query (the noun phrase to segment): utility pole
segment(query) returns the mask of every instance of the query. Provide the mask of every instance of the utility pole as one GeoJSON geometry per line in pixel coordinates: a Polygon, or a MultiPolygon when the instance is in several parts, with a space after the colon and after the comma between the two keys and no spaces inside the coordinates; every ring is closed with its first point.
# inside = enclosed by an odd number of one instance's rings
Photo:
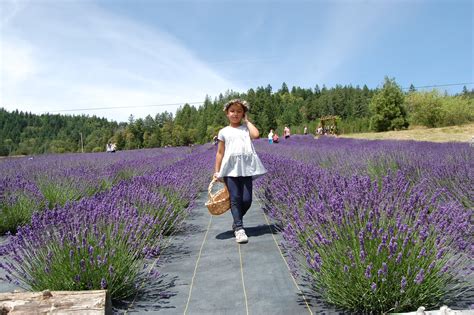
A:
{"type": "Polygon", "coordinates": [[[83,141],[83,137],[82,132],[80,132],[81,142],[81,152],[84,153],[83,141]]]}

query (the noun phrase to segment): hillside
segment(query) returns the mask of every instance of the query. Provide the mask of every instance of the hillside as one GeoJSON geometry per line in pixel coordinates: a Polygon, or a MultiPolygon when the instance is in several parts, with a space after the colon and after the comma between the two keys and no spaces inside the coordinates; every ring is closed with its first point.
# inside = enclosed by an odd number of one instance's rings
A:
{"type": "Polygon", "coordinates": [[[420,141],[443,142],[469,142],[474,143],[473,139],[474,137],[474,123],[458,126],[453,126],[438,128],[433,128],[415,127],[408,130],[396,131],[364,133],[358,133],[341,135],[340,137],[376,140],[374,139],[387,140],[411,140],[420,141]]]}

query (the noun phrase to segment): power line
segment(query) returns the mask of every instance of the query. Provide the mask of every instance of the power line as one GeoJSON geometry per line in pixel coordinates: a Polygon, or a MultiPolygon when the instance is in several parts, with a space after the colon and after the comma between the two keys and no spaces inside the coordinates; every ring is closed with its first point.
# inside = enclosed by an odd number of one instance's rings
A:
{"type": "Polygon", "coordinates": [[[176,103],[158,104],[148,105],[128,106],[124,106],[104,107],[88,108],[68,109],[50,111],[46,111],[50,113],[58,112],[62,112],[81,111],[100,110],[109,109],[113,109],[134,108],[152,107],[169,106],[180,106],[186,104],[193,105],[202,104],[205,102],[186,102],[182,103],[176,103]]]}
{"type": "MultiPolygon", "coordinates": [[[[467,82],[465,83],[454,83],[452,84],[436,85],[423,86],[413,87],[417,89],[422,88],[442,87],[451,86],[469,85],[470,85],[474,84],[474,82],[467,82]]],[[[410,87],[404,87],[406,88],[401,88],[404,89],[410,89],[410,87]]]]}
{"type": "MultiPolygon", "coordinates": [[[[45,111],[45,113],[65,112],[80,111],[106,110],[111,109],[139,108],[153,107],[174,106],[180,106],[185,104],[194,105],[199,105],[205,102],[182,102],[180,103],[172,103],[156,104],[148,105],[128,106],[124,106],[102,107],[88,108],[68,109],[49,111],[45,111]]],[[[466,82],[464,83],[454,83],[450,84],[434,85],[421,86],[413,87],[416,89],[426,88],[443,87],[452,86],[469,85],[473,85],[474,82],[466,82]]],[[[410,87],[405,87],[401,90],[410,89],[410,87]]]]}

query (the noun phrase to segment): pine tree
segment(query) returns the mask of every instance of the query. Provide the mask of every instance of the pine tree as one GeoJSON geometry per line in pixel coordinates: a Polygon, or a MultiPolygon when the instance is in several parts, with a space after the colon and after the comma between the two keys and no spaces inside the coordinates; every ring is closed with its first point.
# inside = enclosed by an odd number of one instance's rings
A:
{"type": "Polygon", "coordinates": [[[370,108],[372,113],[371,122],[371,128],[375,131],[381,132],[379,131],[397,130],[408,127],[407,115],[404,106],[404,95],[400,87],[393,78],[391,79],[385,76],[385,81],[383,87],[372,99],[370,103],[370,108]]]}

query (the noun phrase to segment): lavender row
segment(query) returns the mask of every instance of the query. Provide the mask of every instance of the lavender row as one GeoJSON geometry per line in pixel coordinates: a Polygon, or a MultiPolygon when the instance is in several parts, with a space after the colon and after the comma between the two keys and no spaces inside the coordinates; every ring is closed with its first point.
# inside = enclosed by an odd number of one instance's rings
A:
{"type": "Polygon", "coordinates": [[[0,179],[0,235],[8,231],[15,232],[18,226],[28,223],[33,212],[51,209],[58,205],[64,206],[66,202],[77,201],[83,198],[93,196],[98,193],[107,191],[122,181],[128,181],[135,177],[153,173],[170,165],[182,159],[191,152],[189,148],[171,148],[167,149],[143,150],[108,154],[104,153],[94,154],[82,154],[53,155],[7,160],[0,163],[0,168],[2,175],[0,179]]]}
{"type": "Polygon", "coordinates": [[[278,156],[283,156],[335,172],[342,176],[365,175],[378,180],[389,173],[401,171],[411,183],[425,182],[432,191],[443,188],[466,207],[474,207],[474,170],[473,166],[474,150],[466,143],[439,143],[408,141],[373,141],[326,137],[315,139],[311,136],[293,136],[288,140],[283,140],[278,144],[269,145],[266,141],[257,141],[257,148],[261,151],[278,156]]]}
{"type": "Polygon", "coordinates": [[[360,312],[406,311],[422,305],[431,307],[450,302],[466,290],[472,290],[473,277],[471,261],[474,254],[472,244],[473,229],[470,220],[472,213],[472,180],[469,176],[471,151],[468,146],[454,144],[442,145],[423,143],[358,141],[338,139],[313,140],[309,138],[297,137],[277,145],[258,143],[258,147],[269,174],[258,182],[257,191],[264,204],[264,210],[280,223],[285,241],[285,246],[291,254],[293,270],[309,278],[317,293],[327,302],[344,309],[360,312]]]}
{"type": "MultiPolygon", "coordinates": [[[[147,267],[145,259],[157,259],[163,247],[167,244],[166,237],[180,227],[186,216],[192,208],[200,190],[204,190],[207,175],[211,173],[210,165],[214,152],[207,147],[199,147],[192,151],[186,150],[184,155],[174,156],[172,163],[153,166],[155,171],[118,182],[109,189],[72,201],[68,201],[63,205],[58,204],[51,209],[34,212],[30,224],[19,227],[17,232],[1,250],[6,261],[0,265],[6,272],[7,279],[27,289],[38,290],[77,290],[107,288],[114,300],[119,300],[136,294],[143,283],[154,280],[159,273],[156,267],[147,267]]],[[[137,168],[141,164],[136,160],[137,168]]]]}

